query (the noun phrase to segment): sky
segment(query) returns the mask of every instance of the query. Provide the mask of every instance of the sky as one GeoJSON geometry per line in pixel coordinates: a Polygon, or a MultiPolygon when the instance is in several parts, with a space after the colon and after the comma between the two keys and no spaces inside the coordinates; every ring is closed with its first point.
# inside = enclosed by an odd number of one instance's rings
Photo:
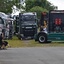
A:
{"type": "Polygon", "coordinates": [[[54,5],[58,7],[58,10],[64,10],[64,0],[47,0],[50,2],[54,5]]]}

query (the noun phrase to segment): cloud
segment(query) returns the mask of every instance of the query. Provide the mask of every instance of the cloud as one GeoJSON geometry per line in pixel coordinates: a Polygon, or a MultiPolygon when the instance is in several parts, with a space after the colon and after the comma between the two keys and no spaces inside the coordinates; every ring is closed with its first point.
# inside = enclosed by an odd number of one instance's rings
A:
{"type": "Polygon", "coordinates": [[[50,2],[54,5],[58,7],[59,10],[64,10],[64,0],[47,0],[50,2]]]}

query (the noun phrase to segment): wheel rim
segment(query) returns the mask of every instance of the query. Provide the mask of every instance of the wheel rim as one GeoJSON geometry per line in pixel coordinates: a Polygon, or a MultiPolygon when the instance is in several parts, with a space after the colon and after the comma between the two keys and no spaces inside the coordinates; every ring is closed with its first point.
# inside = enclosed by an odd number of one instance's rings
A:
{"type": "Polygon", "coordinates": [[[40,42],[44,42],[45,41],[45,37],[44,36],[40,36],[39,39],[40,42]]]}

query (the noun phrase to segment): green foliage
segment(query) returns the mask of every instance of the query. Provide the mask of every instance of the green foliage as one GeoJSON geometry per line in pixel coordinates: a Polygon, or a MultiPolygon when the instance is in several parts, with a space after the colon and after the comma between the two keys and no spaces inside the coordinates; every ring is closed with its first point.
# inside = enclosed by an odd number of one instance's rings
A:
{"type": "Polygon", "coordinates": [[[48,1],[46,1],[46,3],[45,7],[48,11],[51,10],[57,9],[57,6],[55,6],[48,1]]]}
{"type": "Polygon", "coordinates": [[[12,11],[12,6],[15,5],[18,7],[19,7],[19,3],[18,5],[19,1],[20,0],[0,0],[0,12],[9,13],[13,12],[12,11]]]}
{"type": "Polygon", "coordinates": [[[37,6],[36,6],[32,8],[28,11],[34,12],[38,12],[37,13],[38,18],[40,18],[41,11],[42,12],[49,12],[47,10],[41,7],[37,6]]]}
{"type": "Polygon", "coordinates": [[[49,12],[47,11],[57,9],[57,6],[55,6],[48,1],[46,0],[26,0],[26,10],[27,12],[32,11],[33,12],[37,12],[38,18],[40,18],[41,11],[42,12],[49,12]]]}
{"type": "MultiPolygon", "coordinates": [[[[52,10],[58,8],[46,0],[24,0],[26,1],[25,4],[26,2],[26,7],[24,8],[20,3],[19,5],[20,0],[0,0],[0,12],[11,13],[12,11],[12,6],[15,5],[19,8],[27,9],[25,10],[28,11],[32,9],[33,7],[38,6],[43,8],[44,9],[49,10],[47,11],[52,10]]],[[[41,10],[41,9],[40,8],[40,10],[41,10]]]]}
{"type": "Polygon", "coordinates": [[[57,8],[57,7],[52,4],[46,0],[26,0],[26,11],[29,11],[32,7],[39,6],[45,9],[49,10],[53,10],[57,8]]]}

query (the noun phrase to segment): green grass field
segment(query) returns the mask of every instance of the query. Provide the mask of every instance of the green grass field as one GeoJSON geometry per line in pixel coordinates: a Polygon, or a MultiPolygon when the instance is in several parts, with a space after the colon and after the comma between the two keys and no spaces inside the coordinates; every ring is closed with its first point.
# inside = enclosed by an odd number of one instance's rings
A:
{"type": "Polygon", "coordinates": [[[7,40],[9,44],[12,48],[19,47],[17,48],[22,47],[51,47],[49,46],[53,47],[54,45],[54,47],[59,46],[63,47],[64,45],[64,43],[59,42],[55,42],[42,44],[38,42],[36,42],[33,40],[20,40],[16,37],[14,36],[12,40],[7,40]]]}

